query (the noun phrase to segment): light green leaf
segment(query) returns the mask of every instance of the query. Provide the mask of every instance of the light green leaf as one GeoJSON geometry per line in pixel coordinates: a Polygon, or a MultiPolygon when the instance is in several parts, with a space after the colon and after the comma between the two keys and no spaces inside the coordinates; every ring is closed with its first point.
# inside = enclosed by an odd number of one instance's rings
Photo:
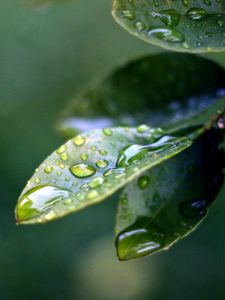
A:
{"type": "Polygon", "coordinates": [[[185,137],[179,137],[169,136],[160,129],[151,129],[143,124],[137,128],[117,128],[98,130],[93,130],[77,136],[62,146],[45,160],[37,170],[21,194],[16,210],[17,223],[41,223],[61,217],[69,213],[74,212],[87,206],[101,201],[108,197],[123,186],[138,176],[143,172],[172,157],[185,149],[191,145],[192,141],[185,137]]]}
{"type": "Polygon", "coordinates": [[[168,123],[171,124],[180,120],[184,120],[198,113],[211,104],[224,93],[225,72],[221,67],[207,60],[194,55],[166,53],[161,55],[149,56],[140,58],[123,66],[111,74],[103,81],[97,84],[73,98],[70,104],[64,113],[59,125],[60,130],[65,134],[70,137],[74,136],[77,132],[89,130],[93,128],[101,128],[122,125],[136,126],[141,123],[145,123],[161,127],[168,123]]]}
{"type": "Polygon", "coordinates": [[[127,260],[147,255],[157,251],[167,249],[177,241],[193,231],[206,215],[208,207],[215,198],[219,191],[223,183],[224,177],[223,171],[224,163],[224,150],[218,150],[218,145],[224,135],[215,128],[202,136],[188,149],[175,157],[152,169],[143,174],[125,188],[122,195],[119,203],[116,227],[116,242],[118,255],[121,260],[127,260]]]}
{"type": "Polygon", "coordinates": [[[157,0],[114,0],[113,5],[113,15],[118,23],[132,34],[148,42],[168,49],[177,51],[201,53],[206,52],[217,52],[225,50],[225,5],[224,1],[184,0],[169,1],[157,0]]]}

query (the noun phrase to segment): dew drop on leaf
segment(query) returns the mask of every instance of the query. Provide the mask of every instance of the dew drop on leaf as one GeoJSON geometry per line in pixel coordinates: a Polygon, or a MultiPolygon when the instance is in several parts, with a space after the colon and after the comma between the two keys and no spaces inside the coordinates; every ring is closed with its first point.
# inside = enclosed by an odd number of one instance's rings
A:
{"type": "Polygon", "coordinates": [[[184,202],[181,203],[179,209],[181,216],[187,219],[201,219],[207,212],[207,208],[208,204],[206,200],[202,199],[204,200],[188,200],[184,202]]]}
{"type": "Polygon", "coordinates": [[[172,43],[180,43],[185,41],[185,38],[183,34],[177,30],[172,28],[165,28],[161,27],[157,28],[153,27],[155,28],[150,28],[150,30],[148,32],[148,36],[156,38],[165,42],[172,43]]]}
{"type": "Polygon", "coordinates": [[[103,131],[104,135],[109,136],[111,136],[113,133],[111,129],[105,128],[107,129],[103,129],[103,131]]]}
{"type": "Polygon", "coordinates": [[[45,173],[49,174],[53,171],[53,167],[49,166],[47,166],[44,170],[45,173]]]}
{"type": "Polygon", "coordinates": [[[143,176],[139,177],[138,181],[138,185],[140,189],[144,189],[148,186],[149,182],[150,181],[148,176],[143,176]]]}
{"type": "Polygon", "coordinates": [[[80,146],[84,144],[86,140],[84,136],[79,135],[77,136],[73,139],[73,141],[76,146],[80,146]]]}
{"type": "Polygon", "coordinates": [[[55,203],[64,199],[68,198],[70,192],[68,190],[64,189],[54,186],[47,186],[43,185],[31,189],[22,196],[19,200],[16,212],[17,214],[17,218],[18,222],[28,220],[36,216],[45,211],[51,206],[55,203]]]}
{"type": "Polygon", "coordinates": [[[96,162],[96,166],[100,168],[104,168],[108,166],[108,164],[109,164],[107,160],[99,160],[96,162]]]}
{"type": "Polygon", "coordinates": [[[189,19],[194,20],[198,20],[198,21],[206,19],[209,15],[207,11],[201,8],[191,8],[186,14],[189,19]]]}
{"type": "Polygon", "coordinates": [[[119,234],[117,240],[116,240],[118,255],[121,260],[127,260],[131,258],[137,258],[149,254],[162,248],[164,244],[165,237],[164,233],[160,227],[156,224],[151,221],[146,217],[138,217],[135,223],[128,228],[127,228],[119,234]]]}
{"type": "Polygon", "coordinates": [[[153,12],[152,15],[153,17],[158,18],[159,18],[161,22],[168,26],[174,27],[178,25],[181,17],[179,13],[174,9],[169,9],[171,10],[167,10],[159,12],[153,12]]]}
{"type": "Polygon", "coordinates": [[[93,190],[91,191],[87,194],[87,196],[90,200],[91,199],[95,198],[99,195],[98,192],[99,191],[93,190]]]}
{"type": "Polygon", "coordinates": [[[137,127],[137,132],[139,133],[143,133],[149,130],[150,128],[150,127],[144,124],[141,125],[137,127]]]}
{"type": "Polygon", "coordinates": [[[61,154],[61,159],[65,161],[68,159],[68,154],[64,152],[64,153],[61,154]]]}
{"type": "Polygon", "coordinates": [[[67,145],[64,145],[62,146],[56,150],[56,152],[57,154],[61,154],[65,152],[67,149],[67,145]]]}
{"type": "Polygon", "coordinates": [[[97,177],[93,179],[89,184],[90,187],[92,188],[96,188],[102,185],[104,181],[104,178],[102,177],[97,177]]]}
{"type": "Polygon", "coordinates": [[[84,178],[92,176],[96,173],[96,169],[93,167],[89,165],[83,164],[77,164],[79,165],[75,165],[71,167],[70,168],[71,173],[76,177],[80,178],[84,178]]]}

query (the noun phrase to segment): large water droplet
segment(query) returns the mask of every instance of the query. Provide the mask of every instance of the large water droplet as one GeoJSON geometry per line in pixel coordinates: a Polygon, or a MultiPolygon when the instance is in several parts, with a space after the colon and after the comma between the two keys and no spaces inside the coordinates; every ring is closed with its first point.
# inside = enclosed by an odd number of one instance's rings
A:
{"type": "Polygon", "coordinates": [[[150,29],[148,32],[149,37],[153,37],[161,40],[165,42],[172,43],[180,43],[185,41],[185,38],[182,33],[175,29],[171,28],[150,28],[150,29]]]}
{"type": "Polygon", "coordinates": [[[163,230],[157,225],[151,221],[146,217],[138,217],[135,223],[120,233],[117,238],[116,242],[118,255],[121,260],[127,260],[144,256],[160,249],[164,246],[165,236],[163,230]]]}
{"type": "Polygon", "coordinates": [[[79,165],[75,165],[71,167],[70,168],[71,173],[75,176],[79,178],[84,178],[89,177],[95,174],[96,173],[96,169],[93,167],[89,165],[81,164],[77,164],[79,165]]]}
{"type": "Polygon", "coordinates": [[[207,11],[201,8],[192,8],[185,14],[187,15],[189,19],[194,20],[200,20],[198,21],[206,19],[209,15],[207,11]]]}
{"type": "Polygon", "coordinates": [[[80,146],[84,144],[86,140],[84,136],[79,135],[77,136],[73,139],[73,141],[76,146],[80,146]]]}
{"type": "Polygon", "coordinates": [[[171,10],[167,10],[159,12],[153,12],[152,15],[153,17],[158,18],[159,18],[161,22],[168,26],[174,27],[178,25],[181,17],[179,13],[175,10],[173,9],[169,9],[171,10]]]}
{"type": "Polygon", "coordinates": [[[16,211],[18,223],[25,221],[27,221],[39,215],[44,212],[58,202],[69,197],[70,191],[54,186],[47,186],[44,185],[33,188],[24,194],[22,196],[19,200],[16,211]]]}
{"type": "Polygon", "coordinates": [[[205,216],[207,212],[207,208],[208,204],[207,200],[201,199],[199,200],[188,200],[180,204],[179,211],[180,213],[185,219],[196,220],[200,219],[205,216]]]}
{"type": "Polygon", "coordinates": [[[137,144],[127,146],[121,151],[120,151],[117,162],[117,167],[125,167],[143,158],[152,153],[153,154],[156,152],[160,151],[161,149],[165,149],[172,146],[173,144],[173,140],[174,138],[170,136],[164,136],[154,143],[147,145],[135,145],[137,144]]]}

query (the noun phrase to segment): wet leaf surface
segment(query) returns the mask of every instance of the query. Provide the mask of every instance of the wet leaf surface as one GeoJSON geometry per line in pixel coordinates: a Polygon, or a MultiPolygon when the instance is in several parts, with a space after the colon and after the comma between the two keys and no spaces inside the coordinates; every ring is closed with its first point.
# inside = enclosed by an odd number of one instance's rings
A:
{"type": "Polygon", "coordinates": [[[179,153],[191,145],[192,141],[185,137],[176,137],[168,135],[160,129],[152,129],[143,124],[137,128],[106,128],[102,130],[93,130],[77,136],[63,145],[52,154],[42,163],[26,186],[21,195],[16,210],[17,223],[40,223],[49,221],[63,216],[69,213],[74,212],[92,204],[102,201],[143,172],[157,165],[179,153]]]}
{"type": "Polygon", "coordinates": [[[183,152],[179,155],[152,169],[143,174],[125,188],[120,199],[119,203],[116,227],[116,243],[118,255],[121,260],[127,260],[144,256],[160,250],[166,250],[177,241],[192,232],[203,219],[206,216],[209,205],[214,201],[223,183],[224,179],[223,169],[225,161],[224,156],[224,150],[219,150],[218,145],[223,139],[223,134],[217,129],[213,129],[203,134],[191,147],[183,152]]]}
{"type": "Polygon", "coordinates": [[[225,50],[225,5],[224,1],[187,0],[169,1],[155,0],[157,1],[147,0],[114,0],[113,5],[113,15],[118,23],[132,34],[150,43],[172,50],[186,52],[194,52],[198,53],[209,52],[217,52],[225,50]]]}

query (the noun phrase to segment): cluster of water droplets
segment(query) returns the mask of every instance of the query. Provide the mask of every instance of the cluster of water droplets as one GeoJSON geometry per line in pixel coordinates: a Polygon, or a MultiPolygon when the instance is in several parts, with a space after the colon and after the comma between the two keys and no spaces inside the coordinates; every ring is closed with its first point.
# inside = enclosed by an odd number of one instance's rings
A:
{"type": "MultiPolygon", "coordinates": [[[[85,135],[78,135],[72,140],[62,146],[37,169],[33,177],[27,184],[25,191],[19,201],[18,210],[18,218],[29,219],[44,212],[46,220],[51,219],[61,214],[68,208],[62,209],[62,205],[66,206],[81,208],[89,201],[94,201],[99,198],[102,194],[107,195],[113,187],[126,181],[127,177],[131,176],[134,172],[139,170],[140,161],[150,155],[154,158],[159,155],[160,151],[173,144],[173,138],[168,136],[163,136],[164,132],[160,129],[153,129],[144,124],[136,128],[136,135],[145,145],[131,143],[127,144],[125,136],[129,132],[130,128],[122,129],[126,132],[124,136],[119,136],[114,139],[112,137],[114,133],[112,129],[106,128],[101,131],[100,140],[93,137],[90,132],[85,135]],[[101,147],[105,146],[105,141],[107,144],[107,151],[101,147]],[[58,212],[55,208],[57,203],[59,207],[58,212]],[[50,215],[46,212],[51,208],[50,215]],[[114,149],[119,149],[115,156],[116,150],[114,149]],[[39,197],[45,200],[38,200],[39,197]]],[[[133,136],[133,131],[130,136],[133,136]]]]}
{"type": "Polygon", "coordinates": [[[146,1],[128,1],[118,1],[118,7],[115,6],[116,13],[124,19],[125,24],[131,22],[134,31],[139,36],[146,40],[158,40],[168,45],[178,48],[183,48],[183,50],[203,48],[212,51],[212,48],[219,48],[225,46],[224,38],[225,34],[225,22],[223,9],[221,0],[217,0],[215,6],[211,0],[203,0],[201,6],[199,3],[199,7],[189,7],[194,4],[187,0],[184,0],[177,4],[178,9],[169,8],[165,9],[164,5],[158,1],[153,1],[153,4],[146,1]],[[161,11],[160,8],[164,8],[161,11]]]}

